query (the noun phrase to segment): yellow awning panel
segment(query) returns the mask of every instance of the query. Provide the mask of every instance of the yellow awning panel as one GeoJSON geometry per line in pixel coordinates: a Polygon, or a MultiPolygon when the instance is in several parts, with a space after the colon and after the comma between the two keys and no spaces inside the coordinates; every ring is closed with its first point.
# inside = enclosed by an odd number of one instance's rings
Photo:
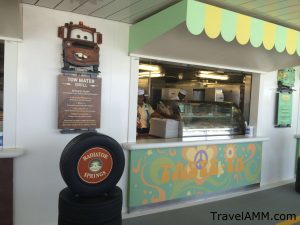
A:
{"type": "Polygon", "coordinates": [[[207,35],[211,38],[213,38],[213,39],[218,37],[221,31],[221,9],[217,7],[209,5],[207,5],[206,9],[204,12],[205,17],[204,20],[204,28],[207,35]]]}
{"type": "Polygon", "coordinates": [[[264,47],[268,50],[270,50],[274,47],[275,43],[276,25],[272,23],[266,22],[263,25],[263,43],[264,47]]]}
{"type": "Polygon", "coordinates": [[[237,17],[237,21],[236,38],[238,42],[242,45],[243,45],[247,44],[250,39],[251,23],[251,19],[249,16],[241,15],[243,14],[238,14],[237,17]]]}

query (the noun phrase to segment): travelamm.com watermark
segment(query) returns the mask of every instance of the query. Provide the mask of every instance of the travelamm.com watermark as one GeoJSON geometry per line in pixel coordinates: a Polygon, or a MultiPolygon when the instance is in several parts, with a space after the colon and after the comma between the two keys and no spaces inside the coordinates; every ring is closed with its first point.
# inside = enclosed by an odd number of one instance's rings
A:
{"type": "Polygon", "coordinates": [[[244,211],[236,213],[222,213],[214,211],[210,212],[211,215],[213,220],[221,221],[234,221],[232,220],[241,221],[268,221],[272,220],[277,221],[292,220],[296,220],[296,214],[288,213],[273,213],[260,211],[256,212],[252,211],[251,213],[250,211],[244,212],[244,211]]]}

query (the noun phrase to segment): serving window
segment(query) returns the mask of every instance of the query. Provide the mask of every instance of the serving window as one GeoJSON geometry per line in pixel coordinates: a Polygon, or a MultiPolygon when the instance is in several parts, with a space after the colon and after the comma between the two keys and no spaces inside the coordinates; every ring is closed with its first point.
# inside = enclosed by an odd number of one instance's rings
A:
{"type": "MultiPolygon", "coordinates": [[[[149,133],[140,135],[137,131],[137,138],[141,138],[170,137],[168,129],[178,129],[178,134],[172,132],[171,137],[183,137],[187,134],[191,136],[225,135],[244,134],[245,122],[249,123],[250,106],[251,96],[251,88],[252,74],[245,72],[219,68],[183,64],[145,59],[140,59],[139,66],[138,85],[138,89],[144,93],[143,96],[144,101],[157,113],[150,118],[149,129],[149,133]],[[178,109],[178,116],[174,115],[174,104],[178,109]],[[183,99],[178,99],[182,91],[185,95],[183,99]],[[173,122],[178,120],[178,126],[173,122]],[[154,131],[158,130],[159,134],[154,131]]],[[[139,114],[136,119],[139,120],[139,114]]]]}
{"type": "Polygon", "coordinates": [[[0,40],[0,147],[4,146],[3,145],[3,95],[4,77],[4,42],[0,40]]]}

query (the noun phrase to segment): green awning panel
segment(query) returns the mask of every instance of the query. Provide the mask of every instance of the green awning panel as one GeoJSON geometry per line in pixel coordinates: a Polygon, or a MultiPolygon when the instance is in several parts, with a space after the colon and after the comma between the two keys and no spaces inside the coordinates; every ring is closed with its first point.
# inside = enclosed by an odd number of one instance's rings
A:
{"type": "Polygon", "coordinates": [[[300,56],[300,35],[298,31],[272,23],[258,19],[210,5],[193,0],[184,0],[134,25],[130,28],[129,51],[131,53],[147,44],[151,41],[169,31],[182,23],[186,23],[186,26],[190,33],[194,35],[198,35],[204,32],[209,38],[214,39],[220,36],[227,42],[231,42],[235,39],[239,44],[244,45],[249,43],[256,48],[262,46],[267,50],[276,49],[276,51],[280,53],[286,50],[289,55],[296,53],[300,56]]]}
{"type": "Polygon", "coordinates": [[[173,6],[166,9],[134,25],[130,27],[129,46],[129,52],[132,52],[137,49],[143,46],[149,42],[182,23],[186,20],[187,4],[185,0],[173,6]]]}

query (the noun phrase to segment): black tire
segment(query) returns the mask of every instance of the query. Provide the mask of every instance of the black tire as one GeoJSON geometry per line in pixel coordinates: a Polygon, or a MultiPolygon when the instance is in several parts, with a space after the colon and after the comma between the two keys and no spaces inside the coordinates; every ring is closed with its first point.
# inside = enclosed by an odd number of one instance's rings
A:
{"type": "Polygon", "coordinates": [[[82,223],[80,224],[76,222],[68,222],[63,219],[65,218],[59,217],[58,220],[58,225],[122,225],[122,218],[120,217],[108,222],[96,223],[82,223]]]}
{"type": "Polygon", "coordinates": [[[122,219],[120,215],[118,218],[114,218],[114,219],[110,221],[96,222],[89,223],[87,222],[78,223],[78,221],[73,222],[67,221],[63,218],[65,217],[60,216],[58,219],[58,225],[122,225],[122,219]]]}
{"type": "Polygon", "coordinates": [[[75,196],[69,188],[66,188],[61,191],[59,197],[59,221],[63,224],[72,224],[77,225],[86,224],[108,224],[121,219],[122,203],[122,190],[116,186],[113,190],[105,194],[92,198],[75,196]]]}
{"type": "Polygon", "coordinates": [[[68,153],[70,148],[71,148],[83,139],[87,137],[95,135],[96,132],[86,132],[84,133],[83,133],[77,136],[70,141],[65,147],[61,155],[60,162],[60,168],[61,174],[64,180],[65,180],[64,173],[62,172],[63,168],[62,163],[63,162],[68,159],[66,157],[68,156],[67,151],[68,153]]]}
{"type": "Polygon", "coordinates": [[[295,187],[295,191],[298,193],[300,193],[300,171],[297,171],[296,178],[295,187]]]}
{"type": "Polygon", "coordinates": [[[124,169],[125,161],[124,153],[122,147],[115,140],[108,136],[94,132],[87,132],[76,137],[67,144],[61,156],[60,163],[60,170],[64,180],[73,193],[82,196],[96,196],[109,191],[117,184],[122,175],[124,169]],[[91,171],[92,168],[96,170],[97,171],[91,171]],[[97,166],[94,168],[93,163],[97,166]]]}
{"type": "Polygon", "coordinates": [[[300,157],[298,157],[297,162],[296,178],[295,187],[295,191],[299,193],[300,193],[300,157]]]}
{"type": "Polygon", "coordinates": [[[120,213],[122,209],[122,192],[120,188],[116,186],[113,190],[107,193],[94,197],[81,197],[74,195],[70,189],[66,188],[62,190],[59,196],[59,211],[61,215],[65,216],[65,218],[74,218],[79,217],[78,219],[85,217],[87,218],[91,217],[103,219],[103,218],[110,219],[114,217],[120,213]]]}

